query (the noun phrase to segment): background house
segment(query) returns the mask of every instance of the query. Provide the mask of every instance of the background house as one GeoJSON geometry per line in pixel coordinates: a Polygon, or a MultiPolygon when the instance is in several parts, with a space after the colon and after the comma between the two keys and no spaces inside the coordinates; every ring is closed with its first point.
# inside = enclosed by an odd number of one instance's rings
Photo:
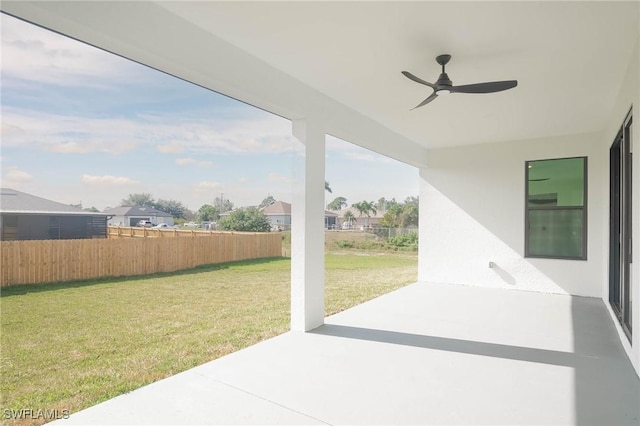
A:
{"type": "MultiPolygon", "coordinates": [[[[273,230],[289,230],[291,227],[291,204],[283,201],[277,201],[263,208],[262,207],[262,212],[266,215],[271,224],[273,230]]],[[[338,214],[327,210],[325,210],[325,228],[332,229],[336,227],[337,225],[338,214]]]]}
{"type": "Polygon", "coordinates": [[[359,229],[378,227],[386,211],[384,210],[376,210],[376,213],[370,213],[369,217],[365,215],[361,216],[357,209],[349,207],[334,213],[336,216],[336,227],[340,229],[359,229]],[[345,219],[345,213],[350,212],[353,218],[350,220],[345,219]]]}
{"type": "Polygon", "coordinates": [[[272,230],[289,230],[291,227],[291,204],[281,201],[277,201],[273,203],[261,209],[266,216],[271,224],[272,230]]]}
{"type": "Polygon", "coordinates": [[[53,201],[8,188],[2,188],[0,192],[0,240],[32,240],[65,239],[105,238],[108,214],[88,212],[76,207],[53,201]]]}
{"type": "Polygon", "coordinates": [[[325,210],[325,228],[328,229],[334,229],[338,227],[338,217],[337,213],[331,211],[325,210]]]}
{"type": "Polygon", "coordinates": [[[105,212],[112,217],[108,222],[109,226],[137,226],[138,222],[142,220],[150,221],[155,225],[163,223],[172,226],[174,225],[174,219],[172,215],[161,211],[151,207],[129,206],[121,206],[105,210],[105,212]]]}

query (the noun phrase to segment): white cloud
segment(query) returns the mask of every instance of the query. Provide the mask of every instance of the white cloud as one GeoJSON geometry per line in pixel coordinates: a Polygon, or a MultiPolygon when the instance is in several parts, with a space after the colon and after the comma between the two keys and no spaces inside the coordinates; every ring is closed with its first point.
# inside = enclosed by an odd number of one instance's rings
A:
{"type": "Polygon", "coordinates": [[[215,164],[211,161],[198,160],[191,158],[180,158],[176,159],[176,164],[183,166],[194,165],[200,167],[211,167],[215,164]]]}
{"type": "Polygon", "coordinates": [[[139,183],[138,181],[125,177],[107,175],[101,176],[96,176],[85,174],[82,177],[82,182],[86,184],[95,185],[123,186],[126,186],[139,183]]]}
{"type": "Polygon", "coordinates": [[[183,166],[184,166],[196,163],[196,160],[192,158],[178,158],[180,159],[176,159],[176,164],[183,166]]]}
{"type": "Polygon", "coordinates": [[[112,154],[121,154],[133,150],[138,145],[137,143],[111,142],[107,140],[94,140],[88,139],[81,142],[65,142],[58,144],[54,144],[46,147],[49,151],[66,154],[81,154],[95,152],[100,152],[112,154]]]}
{"type": "Polygon", "coordinates": [[[90,118],[55,114],[5,106],[3,110],[2,125],[2,143],[4,147],[17,147],[22,148],[33,147],[52,152],[76,154],[80,153],[99,152],[113,154],[121,154],[135,148],[145,140],[145,127],[131,120],[119,118],[90,118]]]}
{"type": "Polygon", "coordinates": [[[82,86],[103,87],[106,79],[128,81],[142,79],[142,73],[135,71],[139,66],[129,61],[66,37],[6,15],[2,14],[1,18],[2,34],[2,67],[3,79],[31,80],[40,83],[46,83],[64,86],[82,86]]]}
{"type": "Polygon", "coordinates": [[[293,181],[292,177],[288,176],[284,176],[274,172],[272,172],[268,174],[268,181],[272,183],[280,183],[291,184],[293,181]]]}
{"type": "Polygon", "coordinates": [[[204,182],[200,182],[194,187],[194,192],[200,194],[208,192],[222,188],[222,184],[218,182],[210,182],[202,181],[204,182]]]}
{"type": "Polygon", "coordinates": [[[290,125],[287,120],[261,112],[257,114],[251,110],[248,115],[222,119],[214,121],[208,120],[189,120],[181,123],[181,130],[188,139],[186,143],[193,152],[240,154],[255,153],[280,153],[291,152],[293,148],[293,138],[290,133],[290,125]]]}
{"type": "Polygon", "coordinates": [[[86,144],[82,145],[76,142],[66,142],[68,143],[63,143],[56,145],[50,147],[50,150],[54,152],[65,153],[83,153],[92,152],[94,148],[86,144]]]}
{"type": "Polygon", "coordinates": [[[186,148],[184,143],[175,141],[171,141],[171,142],[157,146],[157,150],[162,153],[168,154],[172,154],[181,153],[185,152],[186,148]]]}
{"type": "MultiPolygon", "coordinates": [[[[134,63],[8,16],[2,14],[2,66],[3,88],[12,93],[24,93],[46,99],[44,84],[52,84],[73,90],[88,86],[100,88],[96,93],[105,94],[105,111],[98,116],[80,118],[75,111],[65,114],[64,108],[48,111],[44,109],[55,103],[55,97],[48,101],[33,103],[43,109],[39,111],[16,107],[5,101],[3,106],[2,137],[3,146],[32,147],[62,153],[82,153],[97,152],[121,154],[135,148],[153,149],[165,154],[190,153],[241,154],[291,152],[296,145],[291,135],[291,123],[287,120],[239,103],[226,107],[220,116],[189,105],[185,97],[184,86],[166,85],[170,77],[134,63]],[[113,93],[127,92],[127,98],[145,105],[174,106],[174,110],[161,113],[136,112],[127,117],[109,117],[109,110],[118,106],[113,99],[113,93]],[[176,99],[175,93],[182,93],[176,99]]],[[[63,100],[76,106],[84,102],[91,103],[90,111],[97,111],[103,98],[96,96],[89,99],[76,99],[72,93],[68,97],[53,90],[56,96],[64,96],[63,100]]],[[[131,105],[124,104],[122,110],[131,111],[131,105]]]]}
{"type": "Polygon", "coordinates": [[[27,182],[32,180],[32,175],[22,170],[17,167],[8,167],[5,175],[5,179],[10,182],[27,182]]]}
{"type": "Polygon", "coordinates": [[[108,117],[86,117],[72,116],[5,106],[3,110],[2,131],[3,146],[33,146],[45,150],[63,153],[77,153],[100,152],[115,154],[121,154],[139,147],[154,147],[161,153],[172,154],[190,152],[199,154],[241,154],[282,153],[291,152],[291,136],[286,133],[286,123],[276,116],[258,117],[240,117],[216,121],[170,115],[163,115],[128,118],[108,117]]]}

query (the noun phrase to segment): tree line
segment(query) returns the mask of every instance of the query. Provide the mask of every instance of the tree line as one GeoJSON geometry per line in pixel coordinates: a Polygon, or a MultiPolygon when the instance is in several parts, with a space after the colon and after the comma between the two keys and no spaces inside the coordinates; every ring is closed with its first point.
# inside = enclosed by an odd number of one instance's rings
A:
{"type": "MultiPolygon", "coordinates": [[[[270,230],[271,224],[262,209],[277,201],[269,194],[257,206],[234,209],[234,204],[229,198],[215,197],[212,203],[203,205],[195,212],[190,210],[177,200],[155,199],[150,193],[132,193],[121,201],[120,206],[130,206],[151,207],[172,215],[178,224],[191,219],[207,223],[216,222],[218,229],[225,230],[262,232],[270,230]]],[[[380,212],[384,212],[383,216],[379,223],[380,227],[418,227],[418,197],[408,197],[402,202],[382,197],[377,202],[364,200],[350,204],[345,197],[339,196],[327,204],[327,210],[339,211],[349,207],[353,208],[343,214],[342,219],[349,224],[355,223],[357,218],[354,214],[354,210],[367,226],[370,218],[380,212]]],[[[329,183],[325,181],[325,191],[332,193],[329,183]]],[[[86,210],[97,211],[94,207],[86,210]]]]}
{"type": "MultiPolygon", "coordinates": [[[[406,198],[404,202],[399,202],[394,199],[388,200],[384,197],[380,198],[377,202],[364,200],[351,204],[351,206],[358,214],[360,218],[364,218],[366,227],[368,224],[368,219],[379,212],[385,212],[379,223],[381,227],[395,228],[399,227],[404,228],[418,226],[419,201],[418,197],[411,196],[406,198]]],[[[345,197],[338,197],[326,205],[328,209],[334,211],[339,211],[344,209],[349,206],[345,197]]],[[[357,219],[351,210],[347,210],[343,215],[343,220],[350,224],[354,223],[357,219]]]]}

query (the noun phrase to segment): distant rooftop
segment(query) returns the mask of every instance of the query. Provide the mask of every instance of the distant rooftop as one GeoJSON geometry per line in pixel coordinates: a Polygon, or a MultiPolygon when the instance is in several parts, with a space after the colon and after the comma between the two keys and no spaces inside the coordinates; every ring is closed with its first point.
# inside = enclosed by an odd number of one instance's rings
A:
{"type": "Polygon", "coordinates": [[[159,210],[152,207],[144,206],[121,206],[105,210],[105,214],[106,213],[113,216],[144,216],[167,217],[172,217],[172,215],[168,213],[159,210]]]}
{"type": "MultiPolygon", "coordinates": [[[[291,215],[291,204],[283,201],[275,201],[275,202],[261,209],[266,216],[272,215],[291,215]]],[[[336,212],[325,210],[325,216],[337,216],[336,212]]]]}
{"type": "Polygon", "coordinates": [[[80,208],[50,200],[23,192],[8,188],[0,188],[0,213],[6,213],[39,214],[65,214],[88,215],[104,215],[101,213],[96,213],[84,211],[80,208]]]}
{"type": "Polygon", "coordinates": [[[291,204],[286,202],[280,201],[276,201],[271,204],[261,209],[265,215],[291,215],[291,204]]]}

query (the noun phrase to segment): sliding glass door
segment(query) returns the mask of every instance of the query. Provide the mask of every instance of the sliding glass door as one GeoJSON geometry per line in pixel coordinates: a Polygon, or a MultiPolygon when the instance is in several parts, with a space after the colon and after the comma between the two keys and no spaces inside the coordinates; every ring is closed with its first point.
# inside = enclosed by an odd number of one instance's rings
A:
{"type": "Polygon", "coordinates": [[[631,224],[632,170],[632,155],[630,151],[632,131],[632,116],[630,112],[610,149],[610,233],[609,256],[609,301],[621,324],[627,337],[631,340],[632,328],[631,322],[632,314],[630,277],[632,256],[631,224]]]}

